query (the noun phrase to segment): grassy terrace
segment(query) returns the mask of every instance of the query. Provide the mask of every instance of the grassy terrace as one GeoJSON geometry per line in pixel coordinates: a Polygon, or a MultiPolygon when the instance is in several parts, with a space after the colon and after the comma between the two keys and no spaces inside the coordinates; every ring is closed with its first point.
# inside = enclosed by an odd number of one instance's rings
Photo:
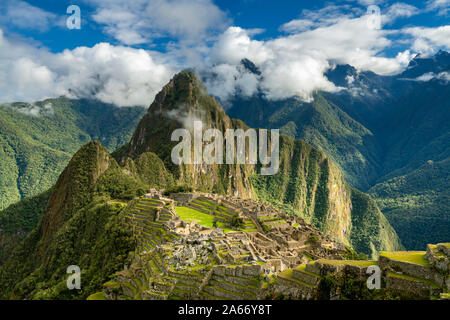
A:
{"type": "Polygon", "coordinates": [[[208,206],[198,202],[195,202],[198,200],[195,200],[190,203],[192,204],[203,209],[204,210],[214,212],[223,216],[231,219],[233,216],[232,214],[223,210],[218,210],[214,207],[208,206]]]}
{"type": "Polygon", "coordinates": [[[288,269],[278,274],[278,277],[280,277],[284,279],[298,283],[298,284],[312,288],[314,288],[314,286],[312,285],[299,280],[293,277],[293,274],[292,276],[293,271],[292,269],[288,269]]]}
{"type": "Polygon", "coordinates": [[[373,265],[378,265],[378,261],[356,260],[332,260],[324,259],[320,259],[316,261],[325,264],[337,266],[344,265],[349,265],[363,267],[367,267],[373,265]]]}
{"type": "Polygon", "coordinates": [[[409,275],[399,274],[391,272],[388,272],[388,277],[402,279],[410,281],[419,282],[424,283],[429,285],[433,288],[439,288],[439,286],[435,283],[434,282],[429,280],[411,276],[409,275]]]}
{"type": "Polygon", "coordinates": [[[322,277],[316,274],[311,272],[310,272],[306,270],[306,264],[303,264],[295,268],[294,269],[296,270],[304,273],[309,275],[320,279],[322,277]]]}
{"type": "Polygon", "coordinates": [[[203,204],[209,207],[216,208],[222,209],[221,210],[226,212],[228,210],[225,206],[216,204],[210,202],[204,201],[197,199],[193,200],[194,204],[195,203],[203,204]]]}
{"type": "Polygon", "coordinates": [[[426,252],[424,251],[399,251],[395,252],[380,252],[380,256],[382,256],[393,260],[412,263],[415,264],[422,265],[428,267],[430,266],[428,261],[425,257],[426,252]]]}

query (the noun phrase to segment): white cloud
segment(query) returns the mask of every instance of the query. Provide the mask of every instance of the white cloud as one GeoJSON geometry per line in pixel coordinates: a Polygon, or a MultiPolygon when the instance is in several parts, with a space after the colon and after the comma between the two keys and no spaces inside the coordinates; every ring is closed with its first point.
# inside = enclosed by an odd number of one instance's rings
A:
{"type": "Polygon", "coordinates": [[[63,95],[71,97],[80,97],[95,98],[101,101],[122,106],[149,106],[155,96],[168,81],[175,71],[171,67],[156,61],[151,52],[103,43],[98,44],[92,48],[82,47],[56,54],[51,53],[45,50],[32,47],[24,43],[10,41],[4,37],[0,28],[0,94],[3,101],[19,101],[30,102],[63,95]]]}
{"type": "Polygon", "coordinates": [[[433,54],[437,49],[443,47],[450,50],[450,25],[435,28],[417,27],[413,27],[404,29],[401,31],[405,34],[413,37],[413,42],[412,49],[417,52],[427,55],[433,54]]]}
{"type": "Polygon", "coordinates": [[[376,5],[382,4],[385,1],[383,0],[357,0],[358,3],[363,6],[376,5]]]}
{"type": "Polygon", "coordinates": [[[63,19],[55,14],[42,9],[20,0],[2,0],[0,7],[0,21],[7,26],[14,26],[23,29],[32,29],[40,31],[46,31],[53,26],[63,26],[63,19]]]}
{"type": "MultiPolygon", "coordinates": [[[[185,67],[194,67],[204,74],[215,74],[206,81],[209,92],[225,101],[236,94],[248,97],[260,91],[270,99],[279,99],[296,96],[307,101],[311,100],[313,93],[318,90],[334,92],[342,89],[334,86],[324,75],[331,66],[338,64],[349,64],[360,70],[370,70],[379,74],[395,74],[405,69],[415,52],[430,53],[438,47],[450,48],[450,26],[435,28],[414,27],[398,31],[373,28],[365,9],[355,8],[349,5],[331,5],[319,10],[303,10],[299,18],[283,25],[280,29],[289,34],[273,39],[259,41],[254,39],[261,29],[244,30],[238,27],[230,27],[219,33],[228,23],[226,16],[211,0],[137,0],[130,2],[115,0],[83,0],[98,5],[93,19],[103,26],[105,31],[121,42],[127,44],[149,43],[155,38],[169,36],[176,40],[168,44],[166,54],[101,43],[93,47],[81,47],[55,54],[26,43],[6,39],[0,29],[0,95],[4,101],[33,101],[61,95],[95,98],[122,106],[139,105],[147,106],[175,72],[185,67]],[[392,37],[404,34],[411,38],[412,50],[404,49],[394,57],[384,57],[382,52],[396,44],[392,37]],[[239,63],[245,58],[252,60],[261,71],[261,75],[252,73],[239,63]]],[[[395,3],[386,7],[381,19],[385,23],[390,23],[401,17],[409,17],[417,13],[419,9],[404,3],[395,3]]],[[[359,88],[353,88],[356,95],[359,88]]]]}
{"type": "Polygon", "coordinates": [[[23,114],[32,116],[36,117],[41,116],[50,116],[54,114],[54,111],[52,103],[38,104],[33,103],[31,104],[24,104],[16,105],[6,104],[6,106],[9,106],[19,112],[23,114]]]}
{"type": "Polygon", "coordinates": [[[259,64],[273,57],[273,54],[271,50],[265,46],[264,42],[251,39],[249,33],[244,29],[237,27],[230,27],[222,34],[214,45],[211,52],[211,59],[215,62],[224,63],[237,64],[244,58],[250,59],[254,63],[259,64]]]}
{"type": "Polygon", "coordinates": [[[437,74],[430,72],[416,78],[415,80],[417,81],[421,81],[426,82],[435,79],[447,81],[450,81],[450,73],[448,72],[442,72],[438,74],[437,74]]]}
{"type": "Polygon", "coordinates": [[[318,10],[310,10],[306,9],[302,10],[301,14],[299,19],[293,20],[289,22],[284,24],[280,27],[280,31],[283,31],[289,33],[297,33],[302,32],[320,27],[324,27],[329,26],[345,18],[353,18],[361,15],[365,12],[359,8],[352,7],[349,5],[330,5],[318,10]]]}
{"type": "Polygon", "coordinates": [[[150,42],[156,38],[169,36],[189,42],[196,41],[208,36],[210,32],[220,31],[225,29],[227,25],[227,16],[210,0],[135,0],[127,2],[114,0],[84,0],[98,6],[96,12],[93,16],[94,21],[104,26],[105,32],[124,44],[131,45],[146,43],[150,42]]]}
{"type": "MultiPolygon", "coordinates": [[[[254,94],[260,90],[270,99],[281,99],[293,96],[297,96],[305,100],[310,100],[314,91],[321,90],[333,92],[342,89],[334,86],[324,75],[331,65],[340,64],[349,64],[360,70],[369,70],[379,74],[387,75],[396,74],[404,70],[415,54],[409,50],[400,51],[395,57],[382,57],[384,50],[392,46],[394,41],[389,38],[395,33],[389,30],[373,28],[371,22],[371,16],[347,6],[332,5],[323,9],[315,11],[303,10],[300,18],[283,25],[280,29],[292,34],[261,42],[253,39],[244,28],[231,27],[219,38],[207,60],[207,67],[215,73],[216,77],[208,81],[207,86],[212,93],[224,100],[240,91],[248,76],[249,82],[246,95],[254,94]],[[262,73],[261,78],[253,75],[238,65],[243,58],[247,58],[255,63],[262,73]]],[[[408,17],[418,13],[418,8],[402,3],[395,3],[387,8],[385,14],[381,16],[382,21],[391,22],[400,17],[408,17]]]]}
{"type": "Polygon", "coordinates": [[[389,22],[395,20],[399,18],[408,18],[412,16],[416,15],[420,13],[420,10],[414,6],[404,3],[398,2],[400,3],[395,3],[388,8],[386,13],[386,17],[389,22]]]}
{"type": "Polygon", "coordinates": [[[280,30],[289,33],[293,33],[302,32],[308,30],[309,30],[315,26],[315,24],[313,21],[306,19],[296,19],[298,20],[293,20],[287,23],[283,24],[280,28],[280,30]]]}
{"type": "Polygon", "coordinates": [[[450,0],[428,0],[427,3],[427,10],[432,11],[436,10],[438,11],[438,15],[447,15],[450,11],[450,0]]]}

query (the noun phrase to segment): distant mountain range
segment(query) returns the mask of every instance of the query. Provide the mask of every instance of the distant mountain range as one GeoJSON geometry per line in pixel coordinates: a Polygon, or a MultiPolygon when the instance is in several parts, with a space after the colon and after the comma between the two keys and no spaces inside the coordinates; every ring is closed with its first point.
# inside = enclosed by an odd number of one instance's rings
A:
{"type": "MultiPolygon", "coordinates": [[[[450,220],[449,189],[444,187],[449,178],[450,171],[444,168],[450,156],[450,53],[441,51],[432,57],[415,57],[404,72],[395,76],[381,76],[371,72],[360,72],[348,65],[338,65],[326,74],[329,80],[342,89],[339,93],[315,92],[313,101],[309,103],[293,98],[280,101],[268,101],[261,93],[250,98],[235,97],[226,104],[231,107],[226,112],[232,117],[241,119],[252,127],[281,128],[282,132],[293,137],[304,140],[329,155],[342,170],[351,185],[373,195],[388,218],[393,224],[408,249],[419,249],[428,243],[445,240],[450,234],[450,220]],[[420,175],[423,181],[434,181],[434,186],[427,182],[427,188],[423,189],[415,184],[399,184],[398,180],[420,175]],[[388,191],[394,183],[398,198],[389,202],[382,190],[388,191]],[[437,170],[442,174],[438,180],[428,175],[437,170]],[[424,169],[423,165],[440,166],[435,170],[424,169]],[[415,230],[422,231],[413,236],[415,230]]],[[[242,65],[248,72],[259,73],[257,66],[248,60],[242,60],[242,65]]]]}

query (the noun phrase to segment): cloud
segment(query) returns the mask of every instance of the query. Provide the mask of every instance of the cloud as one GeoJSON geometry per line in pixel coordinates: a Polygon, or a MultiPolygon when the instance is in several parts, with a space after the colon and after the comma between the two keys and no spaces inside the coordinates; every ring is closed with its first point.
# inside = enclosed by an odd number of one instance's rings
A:
{"type": "MultiPolygon", "coordinates": [[[[449,26],[434,28],[413,27],[400,30],[373,28],[372,16],[366,14],[366,9],[348,4],[340,5],[330,5],[318,10],[303,10],[298,18],[281,26],[280,30],[286,32],[275,38],[261,41],[254,38],[262,29],[246,30],[236,26],[228,27],[229,19],[211,0],[138,0],[126,2],[117,0],[83,0],[97,6],[93,18],[106,32],[125,45],[148,43],[162,37],[169,39],[164,53],[105,43],[100,43],[92,47],[80,47],[58,53],[52,53],[45,49],[29,43],[5,38],[0,28],[0,95],[4,101],[33,101],[63,95],[74,97],[94,98],[121,106],[143,105],[148,106],[174,73],[184,68],[193,67],[204,76],[209,92],[225,102],[235,95],[249,97],[257,93],[263,94],[269,99],[282,99],[295,96],[307,101],[311,100],[315,91],[321,90],[331,92],[342,90],[327,79],[325,73],[336,64],[349,64],[360,70],[369,70],[379,74],[389,75],[401,72],[408,64],[415,52],[430,53],[440,47],[450,48],[449,26]],[[382,54],[397,45],[400,40],[407,45],[395,56],[387,57],[382,54]],[[255,73],[240,63],[245,57],[255,63],[261,73],[255,73]]],[[[402,3],[386,4],[380,18],[384,24],[389,24],[399,18],[410,17],[418,13],[417,7],[402,3]]],[[[358,87],[353,88],[349,78],[349,88],[357,94],[358,87]]],[[[381,3],[377,1],[365,1],[364,5],[381,3]]]]}
{"type": "Polygon", "coordinates": [[[395,3],[388,8],[386,14],[385,13],[388,22],[394,21],[395,20],[399,18],[408,18],[412,16],[416,15],[420,13],[420,10],[414,6],[404,3],[398,2],[400,3],[395,3]]]}
{"type": "Polygon", "coordinates": [[[211,59],[216,62],[223,63],[238,64],[242,59],[246,58],[257,64],[259,64],[273,57],[273,53],[270,49],[266,47],[264,42],[260,41],[252,40],[248,31],[238,27],[230,27],[220,36],[214,45],[211,52],[211,59]]]}
{"type": "Polygon", "coordinates": [[[61,26],[64,24],[63,19],[55,14],[32,5],[24,1],[16,0],[2,0],[0,7],[0,20],[2,24],[9,27],[12,26],[22,29],[31,29],[43,32],[48,30],[51,26],[61,26]]]}
{"type": "Polygon", "coordinates": [[[5,104],[8,106],[23,114],[35,117],[44,116],[50,116],[54,115],[54,111],[52,103],[48,103],[40,104],[34,103],[30,104],[26,103],[27,104],[21,104],[17,105],[5,104]]]}
{"type": "Polygon", "coordinates": [[[450,81],[450,73],[448,72],[442,72],[438,74],[437,74],[430,72],[416,78],[415,80],[418,81],[426,82],[435,79],[447,81],[450,81]]]}
{"type": "Polygon", "coordinates": [[[165,37],[172,37],[185,42],[197,41],[209,36],[210,34],[218,31],[222,31],[227,27],[228,21],[226,14],[210,0],[135,0],[126,2],[114,0],[84,0],[97,6],[96,13],[92,16],[93,20],[99,24],[104,26],[104,31],[122,43],[128,45],[134,45],[138,44],[149,43],[158,38],[165,37]]]}
{"type": "Polygon", "coordinates": [[[402,33],[411,36],[413,39],[412,49],[415,51],[425,55],[429,55],[434,53],[438,48],[443,48],[450,49],[450,25],[435,28],[417,27],[406,28],[402,30],[402,33]]]}
{"type": "Polygon", "coordinates": [[[384,0],[357,0],[358,3],[363,6],[376,5],[378,5],[384,3],[384,0]]]}
{"type": "Polygon", "coordinates": [[[437,10],[438,11],[438,15],[447,15],[450,11],[450,0],[429,0],[426,2],[427,6],[427,10],[429,11],[433,11],[437,10]]]}
{"type": "Polygon", "coordinates": [[[105,43],[98,44],[93,47],[80,47],[73,50],[66,50],[61,53],[54,54],[40,48],[36,48],[21,42],[14,42],[6,39],[0,28],[0,94],[3,101],[19,101],[30,102],[63,95],[75,98],[94,98],[107,103],[111,103],[121,106],[149,106],[155,96],[169,80],[176,70],[171,67],[156,61],[157,54],[140,49],[136,49],[120,46],[115,46],[105,43]]]}
{"type": "Polygon", "coordinates": [[[318,10],[310,10],[306,9],[302,10],[301,14],[299,19],[293,20],[289,22],[284,24],[280,27],[280,31],[283,31],[289,33],[297,33],[302,32],[320,27],[324,27],[329,26],[345,18],[353,18],[361,15],[365,12],[359,8],[353,7],[349,5],[330,5],[318,10]]]}
{"type": "MultiPolygon", "coordinates": [[[[311,101],[314,92],[320,90],[334,92],[340,90],[323,75],[335,64],[349,64],[360,70],[369,70],[379,74],[388,75],[399,73],[407,66],[413,55],[408,49],[391,58],[381,56],[385,49],[392,46],[391,31],[372,27],[370,15],[364,14],[358,17],[352,9],[349,14],[340,15],[343,7],[332,6],[315,12],[303,10],[301,20],[295,20],[282,26],[283,31],[290,31],[289,35],[265,41],[254,40],[243,28],[231,27],[221,36],[213,47],[206,66],[216,74],[211,80],[207,80],[207,88],[223,101],[239,92],[245,92],[246,97],[261,91],[269,99],[281,99],[296,96],[306,101],[311,101]],[[240,61],[245,58],[253,61],[261,71],[261,76],[256,76],[240,66],[240,61]],[[304,23],[305,19],[310,19],[310,24],[304,23]],[[248,80],[247,88],[243,85],[248,80]]],[[[402,16],[407,16],[415,11],[412,7],[400,5],[391,7],[389,20],[402,16]]],[[[384,20],[388,20],[386,14],[384,20]]]]}

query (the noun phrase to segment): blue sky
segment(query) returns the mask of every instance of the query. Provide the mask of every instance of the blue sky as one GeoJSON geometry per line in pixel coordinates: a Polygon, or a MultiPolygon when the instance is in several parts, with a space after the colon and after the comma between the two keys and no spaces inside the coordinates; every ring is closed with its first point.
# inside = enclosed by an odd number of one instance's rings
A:
{"type": "Polygon", "coordinates": [[[176,72],[183,68],[195,68],[199,73],[212,72],[218,75],[215,82],[207,83],[208,90],[224,100],[238,91],[249,96],[260,90],[270,99],[281,99],[294,95],[308,100],[314,90],[336,91],[323,74],[334,65],[348,63],[360,70],[370,70],[380,74],[395,74],[401,72],[416,54],[430,55],[441,49],[450,50],[449,0],[407,1],[363,0],[317,1],[261,0],[136,0],[130,1],[108,0],[2,0],[0,4],[0,101],[31,101],[59,95],[79,97],[87,96],[122,105],[147,105],[165,82],[176,72]],[[68,5],[80,6],[82,22],[81,30],[69,30],[66,26],[68,5]],[[256,79],[239,68],[239,61],[244,57],[253,60],[262,71],[263,77],[256,79]],[[381,15],[367,15],[369,5],[376,5],[381,15]],[[380,28],[367,27],[374,17],[380,18],[380,28]]]}
{"type": "MultiPolygon", "coordinates": [[[[370,1],[350,1],[284,0],[218,0],[214,2],[227,15],[229,24],[248,29],[260,28],[266,30],[254,38],[259,39],[267,39],[274,38],[283,33],[278,29],[285,23],[298,18],[303,10],[319,10],[329,5],[347,5],[364,10],[370,1]]],[[[99,42],[121,43],[103,31],[102,25],[95,22],[92,18],[98,8],[95,4],[88,1],[48,0],[27,0],[26,2],[33,6],[62,17],[67,16],[66,11],[68,6],[74,4],[80,7],[82,14],[83,28],[79,30],[69,30],[63,27],[50,27],[44,30],[40,29],[19,27],[9,23],[0,23],[4,30],[37,40],[54,52],[75,48],[79,46],[92,46],[99,42]]],[[[397,29],[407,26],[418,26],[435,27],[449,24],[449,13],[439,15],[439,9],[426,11],[427,1],[402,1],[405,3],[423,9],[421,13],[405,19],[400,19],[388,27],[397,29]]],[[[383,12],[396,1],[372,1],[378,5],[383,12]]],[[[167,37],[155,41],[159,50],[165,50],[165,43],[174,39],[167,37]]],[[[138,47],[148,48],[147,44],[132,45],[138,47]]],[[[446,8],[450,6],[448,0],[446,8]]],[[[441,0],[444,5],[446,0],[441,0]]],[[[10,0],[4,0],[6,4],[10,0]]]]}

